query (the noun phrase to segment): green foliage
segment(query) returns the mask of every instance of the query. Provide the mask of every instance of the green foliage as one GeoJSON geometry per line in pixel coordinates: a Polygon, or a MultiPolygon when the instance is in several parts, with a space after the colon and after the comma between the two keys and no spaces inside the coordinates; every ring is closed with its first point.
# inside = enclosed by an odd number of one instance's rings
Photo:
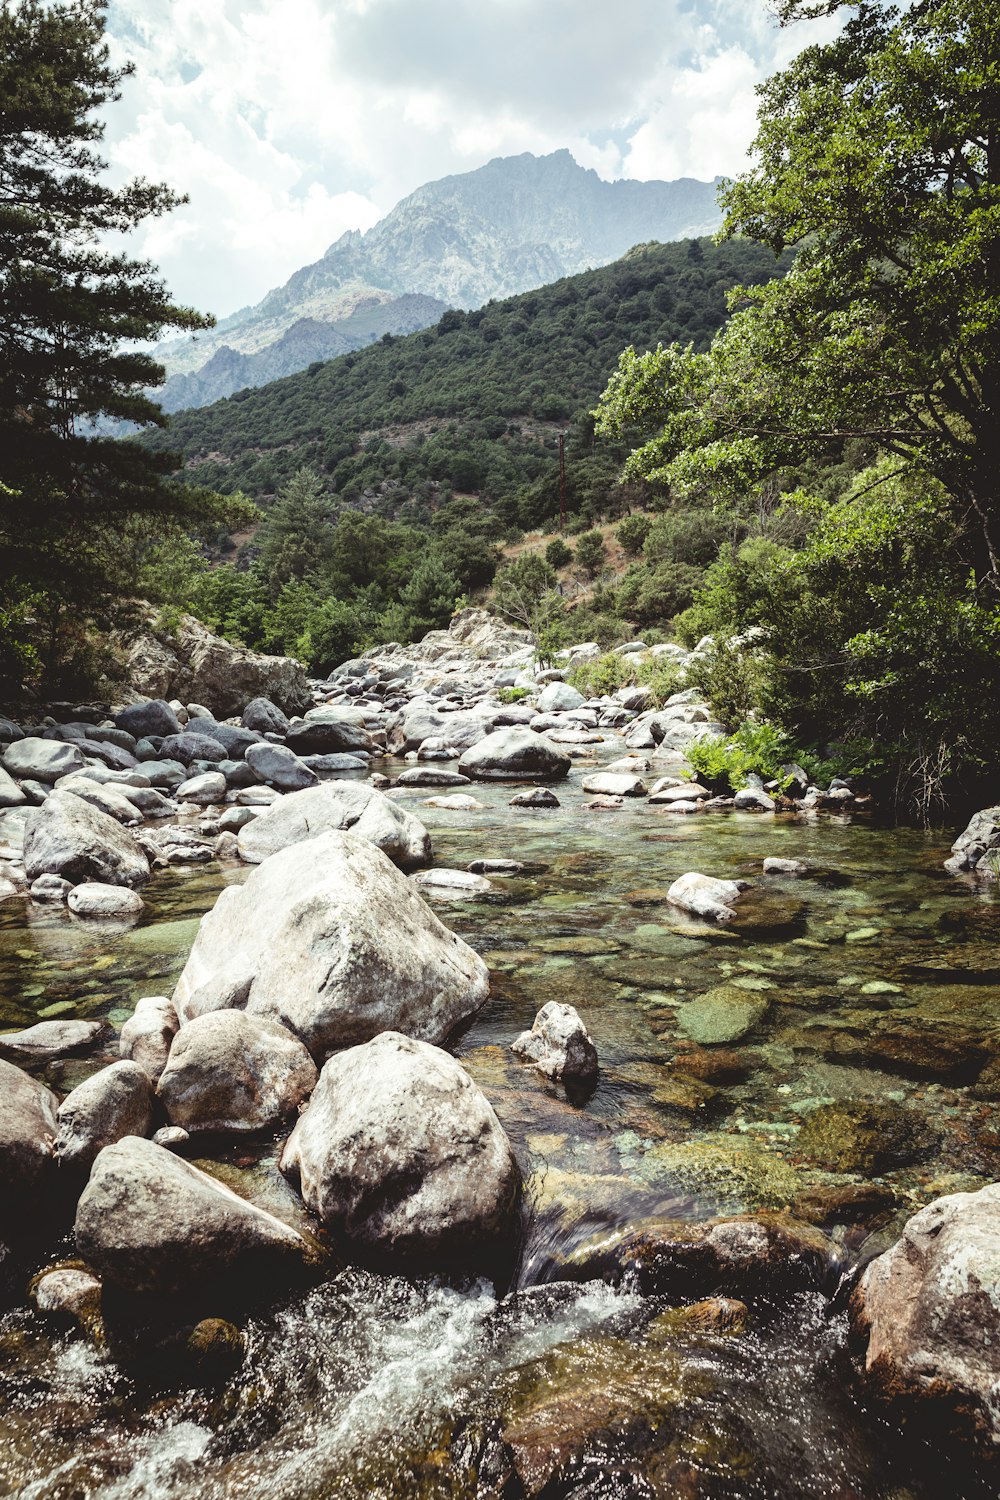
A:
{"type": "Polygon", "coordinates": [[[582,533],[578,538],[573,554],[574,565],[583,575],[590,579],[595,578],[605,565],[607,559],[606,544],[600,532],[593,530],[582,533]]]}
{"type": "Polygon", "coordinates": [[[0,6],[0,160],[0,340],[0,574],[35,599],[33,644],[20,642],[21,661],[54,672],[64,638],[77,663],[83,660],[77,639],[88,614],[98,616],[124,581],[120,568],[120,532],[131,516],[197,516],[204,493],[167,482],[177,462],[166,449],[151,450],[94,435],[92,423],[100,417],[144,423],[162,420],[143,388],[161,383],[164,373],[139,349],[169,327],[197,329],[212,321],[174,304],[150,264],[133,260],[110,242],[183,202],[169,188],[140,180],[111,188],[98,150],[107,106],[119,99],[121,82],[133,69],[112,67],[104,32],[104,5],[97,0],[5,0],[0,6]]]}
{"type": "Polygon", "coordinates": [[[531,690],[527,688],[517,688],[511,687],[497,689],[496,696],[497,700],[502,704],[512,704],[520,702],[531,695],[531,690]]]}
{"type": "Polygon", "coordinates": [[[634,653],[621,654],[607,652],[592,660],[579,663],[567,675],[567,681],[586,697],[596,697],[614,693],[621,687],[640,685],[649,689],[651,707],[662,707],[680,687],[680,674],[675,664],[667,660],[653,658],[637,659],[634,653]]]}
{"type": "Polygon", "coordinates": [[[551,568],[558,571],[568,565],[573,559],[574,554],[561,537],[554,537],[548,543],[545,550],[545,560],[551,568]]]}
{"type": "Polygon", "coordinates": [[[617,526],[615,534],[618,542],[624,552],[631,557],[637,556],[642,550],[653,523],[652,518],[643,512],[627,515],[617,526]]]}
{"type": "Polygon", "coordinates": [[[537,553],[527,552],[506,562],[497,572],[494,584],[494,604],[496,609],[513,621],[534,630],[540,607],[547,596],[552,594],[556,581],[554,571],[546,559],[537,553]]]}
{"type": "Polygon", "coordinates": [[[692,604],[696,592],[704,577],[703,570],[681,562],[666,562],[652,568],[642,565],[631,568],[624,576],[615,591],[616,604],[620,614],[642,626],[653,624],[665,624],[692,604]]]}

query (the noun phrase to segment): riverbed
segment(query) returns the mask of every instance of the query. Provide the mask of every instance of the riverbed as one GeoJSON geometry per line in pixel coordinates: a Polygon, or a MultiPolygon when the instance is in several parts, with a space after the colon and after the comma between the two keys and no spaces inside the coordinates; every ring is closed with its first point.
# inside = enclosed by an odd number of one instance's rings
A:
{"type": "MultiPolygon", "coordinates": [[[[483,811],[452,813],[422,806],[429,790],[397,793],[431,828],[436,864],[464,869],[474,858],[516,858],[524,868],[477,900],[434,901],[439,915],[486,958],[494,978],[491,999],[453,1048],[491,1101],[514,1144],[525,1182],[522,1240],[507,1284],[412,1282],[351,1267],[250,1322],[243,1368],[211,1392],[140,1384],[77,1334],[56,1333],[24,1307],[0,1318],[0,1493],[30,1500],[117,1500],[491,1495],[825,1497],[835,1500],[956,1500],[982,1493],[971,1462],[938,1463],[913,1432],[900,1437],[857,1398],[835,1278],[894,1241],[905,1218],[934,1198],[1000,1178],[1000,1134],[983,1064],[1000,1055],[1000,909],[993,891],[944,874],[949,832],[882,827],[864,816],[673,815],[638,798],[615,811],[589,811],[575,770],[552,809],[511,809],[512,787],[475,786],[483,811]],[[756,1211],[792,1215],[829,1235],[835,1260],[832,1283],[752,1300],[746,1327],[703,1326],[660,1297],[592,1275],[605,1246],[652,1219],[689,1221],[756,1211]],[[575,1005],[598,1047],[601,1074],[590,1096],[571,1098],[508,1050],[544,1002],[555,999],[575,1005]],[[687,870],[753,881],[736,922],[717,929],[686,918],[664,899],[671,881],[687,870]],[[703,997],[736,990],[751,1001],[752,1025],[734,1041],[714,1042],[703,997]],[[761,876],[764,855],[807,861],[805,878],[761,876]]],[[[108,935],[58,909],[0,905],[0,1019],[5,1030],[55,1016],[103,1018],[120,1027],[141,994],[170,994],[201,917],[226,882],[246,878],[246,867],[217,864],[158,872],[144,893],[149,912],[138,926],[108,935]]],[[[278,1139],[207,1147],[192,1159],[298,1227],[305,1213],[277,1171],[278,1139]]],[[[116,1054],[112,1048],[50,1066],[44,1080],[63,1093],[116,1054]]]]}

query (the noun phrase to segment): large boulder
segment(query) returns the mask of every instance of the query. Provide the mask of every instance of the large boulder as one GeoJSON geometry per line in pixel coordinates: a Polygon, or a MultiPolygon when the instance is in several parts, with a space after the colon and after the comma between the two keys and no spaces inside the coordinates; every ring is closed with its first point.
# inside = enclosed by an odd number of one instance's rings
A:
{"type": "Polygon", "coordinates": [[[61,1167],[87,1172],[101,1149],[127,1136],[146,1136],[152,1131],[154,1102],[152,1085],[146,1073],[134,1061],[122,1060],[102,1069],[71,1091],[57,1111],[59,1129],[56,1151],[61,1167]]]}
{"type": "Polygon", "coordinates": [[[245,1200],[213,1178],[152,1141],[130,1136],[100,1151],[78,1206],[74,1231],[80,1256],[111,1286],[129,1293],[188,1297],[201,1301],[214,1286],[232,1294],[237,1284],[275,1288],[295,1279],[311,1256],[306,1241],[281,1221],[245,1200]]]}
{"type": "Polygon", "coordinates": [[[362,1045],[348,1049],[326,1063],[311,1101],[287,1142],[281,1161],[282,1171],[299,1182],[303,1198],[322,1223],[356,1253],[382,1262],[413,1263],[432,1269],[456,1261],[465,1267],[498,1254],[512,1226],[520,1178],[509,1142],[490,1104],[459,1063],[442,1050],[394,1032],[387,1032],[362,1045]]]}
{"type": "Polygon", "coordinates": [[[899,1242],[868,1265],[853,1292],[850,1306],[852,1329],[870,1393],[904,1411],[922,1410],[922,1420],[939,1421],[963,1434],[974,1433],[994,1456],[1000,1454],[1000,1297],[1000,1184],[992,1184],[974,1193],[957,1193],[936,1200],[907,1221],[899,1242]]]}
{"type": "Polygon", "coordinates": [[[331,830],[348,830],[374,844],[403,869],[428,863],[432,857],[430,835],[418,818],[371,786],[360,782],[330,781],[284,796],[240,831],[238,836],[241,858],[252,863],[259,863],[278,851],[331,830]]]}
{"type": "Polygon", "coordinates": [[[28,779],[52,784],[63,776],[83,770],[85,763],[84,755],[77,744],[31,736],[23,738],[7,746],[3,755],[4,768],[13,777],[20,781],[28,779]]]}
{"type": "Polygon", "coordinates": [[[172,1002],[168,997],[150,997],[139,998],[132,1016],[122,1026],[119,1045],[121,1056],[137,1063],[155,1085],[165,1066],[174,1037],[179,1027],[179,1020],[172,1002]]]}
{"type": "Polygon", "coordinates": [[[475,780],[555,780],[563,778],[569,773],[571,758],[544,737],[522,726],[513,726],[493,731],[463,753],[459,761],[459,771],[475,780]]]}
{"type": "Polygon", "coordinates": [[[996,879],[1000,863],[1000,807],[994,806],[976,812],[965,829],[952,846],[951,856],[943,865],[951,873],[974,872],[986,877],[996,879]]]}
{"type": "Polygon", "coordinates": [[[325,706],[311,710],[303,719],[293,719],[286,730],[287,746],[297,754],[316,753],[321,754],[372,750],[372,740],[358,710],[338,706],[325,706]]]}
{"type": "Polygon", "coordinates": [[[54,1166],[58,1100],[49,1089],[9,1062],[0,1060],[0,1227],[6,1240],[11,1229],[21,1225],[37,1203],[41,1191],[54,1166]]]}
{"type": "Polygon", "coordinates": [[[29,809],[25,817],[24,860],[27,879],[32,882],[41,875],[54,874],[75,884],[85,881],[136,888],[144,884],[151,874],[148,859],[132,835],[113,818],[72,793],[55,790],[40,807],[29,809]]]}
{"type": "Polygon", "coordinates": [[[289,722],[286,714],[266,697],[259,697],[250,701],[244,708],[242,714],[243,725],[248,729],[260,734],[274,733],[284,735],[287,731],[289,722]]]}
{"type": "Polygon", "coordinates": [[[186,1024],[176,1035],[156,1090],[171,1122],[191,1132],[249,1132],[271,1127],[293,1112],[315,1087],[318,1069],[303,1044],[284,1027],[272,1021],[229,1009],[205,1014],[186,1024]]]}
{"type": "Polygon", "coordinates": [[[126,680],[133,691],[144,696],[206,704],[218,718],[238,714],[249,701],[263,695],[287,713],[297,713],[311,705],[312,697],[302,665],[290,657],[265,656],[222,640],[189,614],[172,621],[169,631],[158,623],[156,611],[150,608],[141,629],[117,639],[125,661],[126,680]]]}
{"type": "Polygon", "coordinates": [[[153,699],[128,706],[115,716],[115,723],[118,728],[127,732],[137,740],[153,736],[167,737],[181,732],[182,726],[173,708],[164,699],[153,699]]]}
{"type": "Polygon", "coordinates": [[[246,762],[259,780],[269,783],[281,791],[288,792],[301,790],[317,785],[318,779],[317,774],[286,746],[264,741],[250,746],[245,753],[246,762]]]}
{"type": "Polygon", "coordinates": [[[582,694],[568,683],[560,682],[553,682],[544,687],[538,698],[538,708],[540,713],[558,713],[571,711],[580,708],[586,700],[582,694]]]}
{"type": "Polygon", "coordinates": [[[304,1042],[315,1057],[367,1039],[386,1029],[399,1030],[425,1041],[439,1043],[480,1008],[489,993],[488,969],[475,952],[440,922],[412,884],[382,852],[354,833],[331,831],[272,855],[240,886],[226,887],[203,920],[173,998],[182,1024],[210,1011],[236,1007],[283,1024],[304,1042]]]}

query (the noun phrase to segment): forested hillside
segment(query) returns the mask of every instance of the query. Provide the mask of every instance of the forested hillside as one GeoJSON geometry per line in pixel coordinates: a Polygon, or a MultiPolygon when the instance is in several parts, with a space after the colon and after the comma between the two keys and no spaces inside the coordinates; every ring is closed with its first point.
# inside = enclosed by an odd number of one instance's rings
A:
{"type": "MultiPolygon", "coordinates": [[[[446,490],[480,494],[512,522],[534,526],[557,506],[555,433],[578,418],[586,448],[591,433],[586,419],[625,346],[647,349],[676,340],[704,349],[726,318],[726,294],[735,284],[756,285],[774,276],[778,263],[771,250],[739,240],[721,247],[700,240],[640,246],[616,263],[465,314],[449,310],[435,327],[402,338],[386,337],[379,344],[204,408],[175,414],[168,429],[143,439],[155,449],[181,449],[192,477],[227,494],[239,489],[264,503],[304,465],[315,469],[338,504],[426,518],[446,490]],[[549,482],[543,495],[523,493],[539,480],[549,482]]],[[[579,505],[586,477],[571,464],[570,501],[579,505]]]]}

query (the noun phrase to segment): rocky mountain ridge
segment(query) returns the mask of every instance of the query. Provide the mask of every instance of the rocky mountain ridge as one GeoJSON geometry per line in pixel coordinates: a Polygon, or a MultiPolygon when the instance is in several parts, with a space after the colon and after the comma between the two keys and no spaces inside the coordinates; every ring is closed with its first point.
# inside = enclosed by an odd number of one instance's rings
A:
{"type": "Polygon", "coordinates": [[[254,307],[242,309],[202,335],[161,344],[154,353],[167,369],[168,380],[157,396],[166,411],[203,405],[246,387],[260,385],[392,334],[412,332],[436,322],[447,306],[478,307],[491,299],[510,296],[615,260],[637,243],[674,240],[712,232],[719,223],[715,184],[683,178],[675,182],[605,181],[561,150],[540,158],[530,154],[496,159],[476,170],[420,186],[368,232],[347,231],[315,263],[303,267],[254,307]]]}

